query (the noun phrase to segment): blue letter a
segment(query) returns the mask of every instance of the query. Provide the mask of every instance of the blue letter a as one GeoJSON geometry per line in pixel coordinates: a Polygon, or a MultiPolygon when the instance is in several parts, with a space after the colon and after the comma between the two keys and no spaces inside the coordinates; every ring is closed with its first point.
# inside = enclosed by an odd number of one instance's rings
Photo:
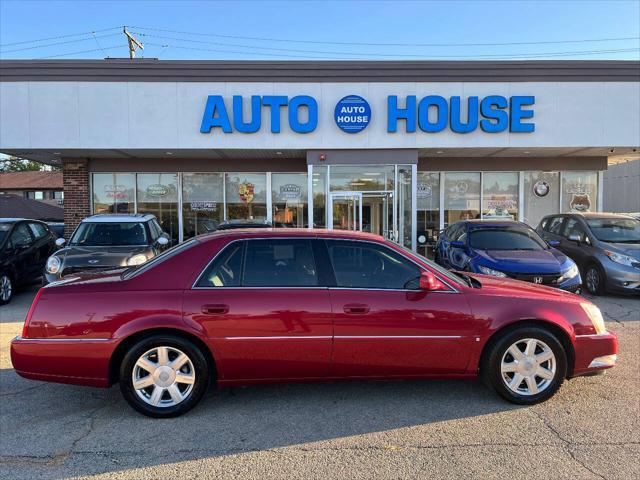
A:
{"type": "Polygon", "coordinates": [[[201,133],[210,133],[212,127],[220,127],[224,133],[231,133],[232,131],[223,98],[219,95],[210,95],[207,99],[200,130],[201,133]],[[216,118],[216,112],[218,115],[216,118]]]}

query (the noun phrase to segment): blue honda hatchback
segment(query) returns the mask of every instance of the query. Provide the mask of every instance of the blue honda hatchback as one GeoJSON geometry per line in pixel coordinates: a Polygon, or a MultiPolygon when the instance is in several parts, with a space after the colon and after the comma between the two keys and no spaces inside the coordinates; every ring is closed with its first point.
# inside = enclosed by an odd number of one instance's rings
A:
{"type": "Polygon", "coordinates": [[[580,273],[575,263],[568,257],[544,241],[535,230],[523,223],[514,221],[478,220],[456,222],[441,233],[436,244],[435,261],[446,268],[520,280],[559,288],[573,292],[579,292],[581,284],[580,273]]]}

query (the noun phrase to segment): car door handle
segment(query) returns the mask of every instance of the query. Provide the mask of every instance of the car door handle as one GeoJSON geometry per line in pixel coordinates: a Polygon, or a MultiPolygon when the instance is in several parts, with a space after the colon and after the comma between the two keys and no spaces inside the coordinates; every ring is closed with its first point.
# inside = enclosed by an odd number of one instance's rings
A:
{"type": "Polygon", "coordinates": [[[229,306],[224,304],[210,304],[206,305],[203,305],[201,311],[205,314],[225,314],[229,312],[229,306]]]}
{"type": "Polygon", "coordinates": [[[366,314],[370,311],[370,307],[368,305],[362,304],[348,304],[343,307],[344,312],[347,314],[366,314]]]}

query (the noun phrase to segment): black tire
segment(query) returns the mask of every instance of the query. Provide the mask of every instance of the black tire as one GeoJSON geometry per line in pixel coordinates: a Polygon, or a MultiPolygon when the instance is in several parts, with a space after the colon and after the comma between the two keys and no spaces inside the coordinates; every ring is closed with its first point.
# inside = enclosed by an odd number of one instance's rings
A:
{"type": "Polygon", "coordinates": [[[601,295],[605,293],[605,289],[606,277],[604,272],[600,266],[594,263],[591,263],[585,268],[583,280],[583,285],[587,291],[592,295],[601,295]]]}
{"type": "Polygon", "coordinates": [[[11,276],[7,273],[0,273],[0,305],[4,305],[9,303],[13,297],[15,290],[15,284],[14,284],[11,276]]]}
{"type": "MultiPolygon", "coordinates": [[[[506,332],[488,345],[482,359],[480,374],[484,383],[509,402],[522,405],[530,405],[545,401],[554,395],[563,383],[567,373],[567,355],[563,346],[557,337],[544,328],[533,326],[524,326],[506,332]],[[517,393],[508,386],[501,370],[502,360],[511,354],[506,353],[511,346],[525,339],[534,339],[545,344],[551,349],[555,358],[555,374],[540,392],[536,394],[523,394],[517,393]]],[[[543,384],[545,380],[540,377],[535,377],[543,384]]],[[[528,386],[525,378],[521,382],[528,386]]],[[[546,362],[544,365],[549,366],[546,362]]]]}
{"type": "MultiPolygon", "coordinates": [[[[127,402],[136,410],[145,415],[156,418],[165,418],[174,417],[184,414],[196,405],[207,391],[210,374],[208,363],[203,352],[191,342],[180,337],[169,335],[154,335],[139,342],[132,346],[125,355],[120,365],[119,378],[121,392],[127,402]],[[188,391],[188,395],[179,404],[164,406],[155,406],[142,399],[140,395],[150,395],[157,387],[153,384],[139,394],[133,385],[133,375],[136,363],[142,356],[159,347],[168,347],[170,361],[177,356],[176,350],[186,355],[191,363],[183,367],[190,374],[195,374],[195,381],[192,385],[190,391],[188,386],[183,385],[178,388],[185,388],[184,392],[188,391]]],[[[167,402],[172,400],[169,390],[161,389],[161,402],[167,402]]]]}

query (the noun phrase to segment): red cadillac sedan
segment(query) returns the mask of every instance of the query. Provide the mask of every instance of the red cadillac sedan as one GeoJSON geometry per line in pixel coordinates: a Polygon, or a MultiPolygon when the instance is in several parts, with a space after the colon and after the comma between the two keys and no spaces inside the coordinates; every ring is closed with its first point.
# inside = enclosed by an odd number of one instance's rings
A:
{"type": "Polygon", "coordinates": [[[11,357],[16,371],[25,378],[107,388],[118,381],[124,397],[138,412],[155,417],[179,416],[197,404],[211,382],[220,387],[268,382],[360,379],[479,378],[508,401],[529,405],[550,398],[566,378],[593,373],[616,365],[617,336],[607,332],[599,308],[579,296],[554,289],[502,278],[449,272],[409,250],[370,234],[317,230],[262,229],[225,231],[197,237],[169,250],[141,267],[68,277],[40,289],[28,313],[22,335],[12,340],[11,357]]]}

